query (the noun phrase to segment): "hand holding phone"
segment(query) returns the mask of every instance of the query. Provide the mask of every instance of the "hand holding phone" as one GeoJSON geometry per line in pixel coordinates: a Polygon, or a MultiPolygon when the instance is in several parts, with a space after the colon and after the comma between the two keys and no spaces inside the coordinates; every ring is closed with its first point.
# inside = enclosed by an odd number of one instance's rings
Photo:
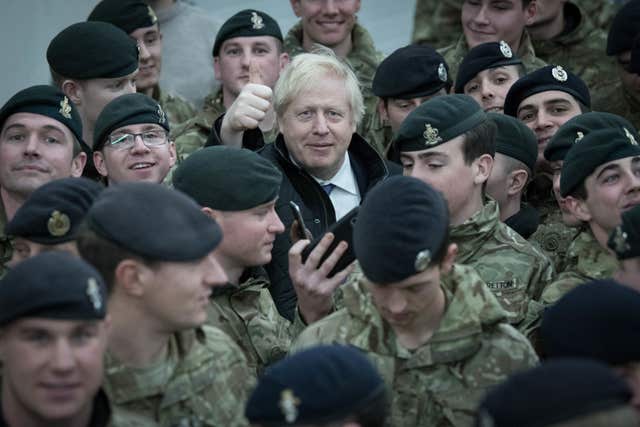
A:
{"type": "Polygon", "coordinates": [[[291,230],[292,234],[291,239],[295,244],[295,241],[307,239],[312,241],[312,234],[308,229],[305,224],[299,207],[294,201],[290,201],[289,205],[293,214],[295,221],[292,225],[291,230]]]}

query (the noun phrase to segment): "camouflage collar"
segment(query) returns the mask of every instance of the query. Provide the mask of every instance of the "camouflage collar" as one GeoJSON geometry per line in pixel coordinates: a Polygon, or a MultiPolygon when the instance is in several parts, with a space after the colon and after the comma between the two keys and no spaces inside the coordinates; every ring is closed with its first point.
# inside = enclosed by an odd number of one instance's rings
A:
{"type": "Polygon", "coordinates": [[[457,226],[450,227],[450,237],[452,242],[458,244],[458,252],[457,261],[461,263],[465,263],[472,258],[479,249],[482,248],[484,242],[492,238],[500,222],[498,205],[494,200],[487,197],[482,209],[476,213],[464,223],[457,226]]]}
{"type": "Polygon", "coordinates": [[[619,262],[609,251],[601,246],[595,238],[591,230],[587,229],[579,233],[571,244],[567,254],[567,266],[566,270],[571,269],[571,265],[574,265],[575,271],[580,275],[592,280],[610,278],[619,267],[619,262]]]}
{"type": "Polygon", "coordinates": [[[540,57],[545,57],[552,54],[560,49],[575,45],[579,43],[584,43],[586,39],[594,37],[599,37],[604,40],[606,37],[602,31],[596,29],[591,20],[587,17],[579,6],[573,3],[567,2],[564,6],[565,17],[569,16],[578,23],[574,28],[569,31],[564,32],[550,40],[536,40],[532,42],[536,54],[540,57]]]}

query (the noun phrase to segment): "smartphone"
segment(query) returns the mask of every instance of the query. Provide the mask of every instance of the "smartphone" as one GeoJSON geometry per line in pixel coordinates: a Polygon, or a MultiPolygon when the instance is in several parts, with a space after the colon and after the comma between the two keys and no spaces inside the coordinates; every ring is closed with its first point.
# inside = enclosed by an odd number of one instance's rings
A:
{"type": "MultiPolygon", "coordinates": [[[[356,222],[359,208],[355,207],[337,222],[330,227],[327,231],[333,233],[335,237],[327,250],[321,257],[320,265],[326,260],[335,249],[339,242],[344,241],[348,242],[348,248],[338,261],[327,277],[332,277],[337,273],[344,269],[356,259],[353,249],[353,229],[356,222]]],[[[313,249],[315,248],[324,235],[321,235],[310,243],[303,251],[301,255],[302,262],[304,263],[313,249]]]]}
{"type": "Polygon", "coordinates": [[[312,234],[308,230],[304,222],[299,206],[293,201],[289,201],[289,205],[295,220],[297,221],[298,225],[297,232],[298,230],[298,239],[307,239],[307,236],[312,234]]]}

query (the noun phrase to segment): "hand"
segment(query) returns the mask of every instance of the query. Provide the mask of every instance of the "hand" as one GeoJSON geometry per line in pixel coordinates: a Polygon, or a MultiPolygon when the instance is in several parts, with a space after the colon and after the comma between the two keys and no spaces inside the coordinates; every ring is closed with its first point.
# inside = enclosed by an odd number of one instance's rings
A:
{"type": "Polygon", "coordinates": [[[338,261],[348,248],[348,243],[341,241],[323,263],[319,264],[321,259],[335,238],[332,233],[326,233],[304,263],[300,260],[303,249],[311,242],[307,240],[301,240],[295,243],[289,251],[289,272],[298,300],[298,309],[304,321],[309,325],[330,313],[333,306],[333,291],[341,285],[354,268],[354,263],[337,273],[331,278],[327,277],[338,261]]]}

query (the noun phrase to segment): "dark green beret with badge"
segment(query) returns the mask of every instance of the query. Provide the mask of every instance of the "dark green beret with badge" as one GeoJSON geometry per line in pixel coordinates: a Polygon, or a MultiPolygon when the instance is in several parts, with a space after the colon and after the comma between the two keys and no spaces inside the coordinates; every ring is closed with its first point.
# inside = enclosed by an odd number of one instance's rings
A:
{"type": "Polygon", "coordinates": [[[152,8],[146,2],[139,0],[104,0],[97,4],[87,19],[89,21],[98,21],[111,23],[129,34],[140,28],[145,28],[153,26],[158,22],[158,18],[152,8]]]}
{"type": "Polygon", "coordinates": [[[497,128],[496,135],[496,152],[518,160],[526,165],[532,173],[534,170],[538,152],[537,145],[537,139],[534,133],[523,123],[513,117],[502,114],[494,113],[487,113],[487,116],[495,123],[497,128]]]}
{"type": "Polygon", "coordinates": [[[108,22],[79,22],[66,28],[53,38],[47,50],[47,61],[54,72],[64,77],[83,80],[101,78],[117,78],[126,76],[134,72],[138,67],[138,47],[136,41],[121,29],[108,22]]]}
{"type": "Polygon", "coordinates": [[[615,251],[618,259],[622,260],[624,259],[640,257],[640,205],[622,213],[622,222],[611,234],[608,240],[608,247],[615,251]]]}
{"type": "Polygon", "coordinates": [[[632,0],[623,5],[612,20],[607,39],[606,54],[609,56],[618,55],[630,50],[633,46],[634,40],[640,33],[640,27],[637,22],[640,22],[640,1],[636,0],[632,0]]]}
{"type": "Polygon", "coordinates": [[[444,59],[436,50],[429,46],[413,44],[396,50],[379,64],[373,79],[372,90],[375,95],[382,98],[392,98],[407,99],[431,95],[442,89],[448,91],[451,85],[448,67],[444,59]]]}
{"type": "Polygon", "coordinates": [[[21,237],[34,242],[49,245],[59,244],[76,239],[78,229],[91,205],[100,192],[104,189],[104,186],[90,179],[70,177],[52,181],[41,186],[33,192],[5,227],[5,234],[15,237],[21,237]]]}
{"type": "Polygon", "coordinates": [[[42,115],[53,119],[61,123],[69,129],[83,147],[88,148],[82,138],[82,122],[80,116],[76,107],[61,90],[49,85],[36,85],[22,90],[13,95],[4,105],[0,111],[0,128],[2,128],[8,117],[17,113],[30,113],[42,115]]]}
{"type": "Polygon", "coordinates": [[[416,178],[405,176],[393,176],[377,185],[368,193],[361,206],[354,230],[353,241],[355,254],[367,279],[377,284],[387,284],[401,281],[428,268],[441,248],[448,233],[449,217],[447,205],[441,193],[416,178]]]}
{"type": "Polygon", "coordinates": [[[550,140],[544,152],[545,159],[549,161],[555,161],[564,160],[566,154],[573,145],[580,140],[587,134],[596,130],[611,128],[627,129],[634,137],[638,141],[640,141],[640,137],[631,123],[626,119],[620,116],[614,114],[603,112],[587,112],[572,118],[561,126],[550,140]]]}
{"type": "Polygon", "coordinates": [[[578,101],[587,107],[591,107],[591,100],[589,90],[587,86],[581,78],[569,71],[558,65],[548,65],[532,72],[518,79],[510,88],[505,99],[504,108],[504,113],[513,117],[517,117],[518,108],[523,100],[531,96],[542,92],[551,91],[559,91],[567,93],[572,96],[578,101]]]}
{"type": "Polygon", "coordinates": [[[107,294],[104,282],[100,274],[90,265],[79,257],[63,251],[51,251],[42,253],[23,261],[7,272],[0,282],[0,325],[5,325],[15,320],[26,317],[33,317],[66,320],[82,320],[103,319],[106,314],[107,294]]]}
{"type": "Polygon", "coordinates": [[[404,120],[400,128],[393,138],[391,147],[388,155],[391,160],[398,160],[399,152],[419,151],[435,147],[463,134],[488,120],[486,114],[474,99],[466,95],[456,94],[452,95],[445,95],[433,98],[425,102],[412,111],[404,120]]]}
{"type": "Polygon", "coordinates": [[[104,146],[111,132],[121,127],[136,124],[157,124],[163,128],[168,132],[170,131],[169,122],[165,113],[161,106],[153,98],[141,93],[134,93],[120,96],[116,98],[107,104],[99,115],[96,121],[94,131],[94,151],[100,151],[104,146]]]}
{"type": "Polygon", "coordinates": [[[253,424],[269,427],[292,425],[328,425],[349,419],[374,403],[386,404],[386,388],[384,382],[374,366],[360,350],[352,347],[340,345],[322,345],[298,352],[274,364],[262,375],[247,402],[245,412],[246,418],[253,424]]]}
{"type": "Polygon", "coordinates": [[[222,233],[218,224],[200,210],[200,206],[192,199],[179,191],[168,188],[160,184],[141,182],[127,182],[110,187],[103,191],[93,204],[86,217],[88,228],[103,238],[110,241],[135,254],[152,261],[168,261],[183,262],[201,259],[215,249],[222,239],[222,233]]]}
{"type": "Polygon", "coordinates": [[[514,54],[509,45],[503,40],[498,42],[493,42],[483,43],[472,48],[464,57],[459,67],[455,85],[455,93],[464,93],[464,86],[478,74],[485,70],[504,66],[515,65],[523,65],[522,61],[518,56],[514,54]]]}
{"type": "Polygon", "coordinates": [[[213,48],[213,57],[219,56],[219,51],[224,41],[232,38],[239,37],[272,36],[282,42],[283,38],[279,25],[272,17],[265,13],[257,10],[246,9],[239,12],[234,15],[225,22],[218,31],[213,48]]]}
{"type": "Polygon", "coordinates": [[[174,187],[190,196],[202,206],[224,211],[243,211],[273,201],[278,197],[282,177],[282,173],[268,160],[253,151],[222,146],[215,146],[198,150],[185,159],[173,173],[173,183],[174,187]]]}
{"type": "Polygon", "coordinates": [[[634,156],[640,156],[640,147],[637,139],[628,129],[610,128],[590,132],[578,141],[574,143],[567,153],[562,168],[560,182],[561,195],[565,197],[569,195],[592,174],[597,167],[611,161],[634,156]]]}

